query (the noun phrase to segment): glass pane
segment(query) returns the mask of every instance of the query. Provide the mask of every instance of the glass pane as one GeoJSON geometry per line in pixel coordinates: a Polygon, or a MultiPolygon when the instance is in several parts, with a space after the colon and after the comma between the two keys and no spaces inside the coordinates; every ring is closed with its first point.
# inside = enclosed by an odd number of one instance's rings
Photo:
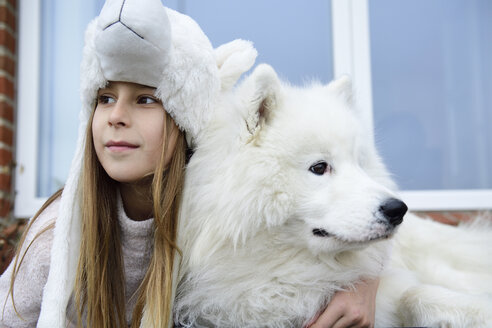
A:
{"type": "Polygon", "coordinates": [[[369,4],[373,93],[376,140],[385,160],[401,188],[406,190],[447,189],[492,189],[492,86],[492,0],[409,0],[405,1],[383,0],[370,0],[369,4]]]}
{"type": "Polygon", "coordinates": [[[41,29],[40,88],[40,110],[38,152],[38,166],[37,197],[47,197],[64,185],[68,172],[75,147],[78,128],[78,113],[80,109],[79,84],[79,70],[82,52],[85,27],[99,12],[105,0],[46,0],[41,2],[42,11],[41,16],[42,25],[41,29]]]}
{"type": "Polygon", "coordinates": [[[331,1],[323,0],[301,1],[275,1],[253,0],[246,1],[234,0],[229,1],[217,0],[181,0],[178,4],[181,10],[195,19],[208,36],[215,47],[238,38],[252,41],[259,54],[257,63],[265,62],[273,66],[279,75],[294,84],[300,84],[315,79],[326,83],[333,78],[333,64],[331,17],[331,1]]]}

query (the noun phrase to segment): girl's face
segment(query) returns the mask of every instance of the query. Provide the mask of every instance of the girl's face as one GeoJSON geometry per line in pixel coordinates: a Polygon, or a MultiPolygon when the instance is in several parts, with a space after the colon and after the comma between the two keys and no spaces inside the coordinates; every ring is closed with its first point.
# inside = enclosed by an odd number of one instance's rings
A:
{"type": "MultiPolygon", "coordinates": [[[[93,142],[98,159],[104,169],[111,178],[119,182],[134,182],[154,172],[161,155],[163,142],[163,134],[166,114],[162,104],[154,95],[155,89],[137,84],[125,82],[110,82],[107,87],[99,90],[97,104],[92,123],[93,142]]],[[[165,166],[169,162],[175,147],[177,128],[176,126],[172,140],[168,140],[167,156],[165,166]]]]}

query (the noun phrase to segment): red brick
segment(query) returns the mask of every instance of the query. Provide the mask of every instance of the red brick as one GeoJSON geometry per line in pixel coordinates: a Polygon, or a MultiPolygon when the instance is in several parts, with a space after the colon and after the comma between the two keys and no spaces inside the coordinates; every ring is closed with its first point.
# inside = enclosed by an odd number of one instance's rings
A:
{"type": "Polygon", "coordinates": [[[11,205],[10,201],[3,199],[4,200],[0,200],[0,217],[7,217],[10,213],[11,209],[11,205]]]}
{"type": "Polygon", "coordinates": [[[11,177],[10,173],[1,173],[0,176],[0,190],[10,193],[11,189],[11,177]]]}
{"type": "Polygon", "coordinates": [[[6,227],[3,231],[3,235],[8,238],[9,238],[13,237],[16,232],[17,232],[19,228],[17,224],[14,223],[6,227]]]}
{"type": "Polygon", "coordinates": [[[481,214],[477,211],[433,211],[431,212],[418,212],[417,214],[420,216],[428,217],[436,221],[446,224],[453,225],[457,225],[461,223],[467,222],[480,215],[481,214]]]}
{"type": "Polygon", "coordinates": [[[4,101],[0,101],[0,118],[2,118],[12,123],[13,123],[14,117],[14,111],[13,107],[6,102],[4,101]]]}
{"type": "Polygon", "coordinates": [[[5,23],[14,31],[16,30],[16,18],[15,16],[10,9],[5,6],[0,6],[0,22],[4,22],[5,23]]]}
{"type": "Polygon", "coordinates": [[[14,36],[8,31],[4,29],[0,29],[0,43],[1,45],[5,45],[12,53],[15,53],[16,51],[16,41],[14,36]]]}
{"type": "Polygon", "coordinates": [[[15,11],[17,8],[17,0],[8,0],[9,3],[15,11]]]}
{"type": "Polygon", "coordinates": [[[6,149],[0,149],[0,165],[11,165],[13,157],[12,156],[12,152],[6,149]]]}
{"type": "Polygon", "coordinates": [[[0,209],[10,208],[11,207],[11,203],[9,199],[8,198],[0,197],[0,209]]]}
{"type": "Polygon", "coordinates": [[[4,126],[0,126],[0,141],[10,146],[14,145],[13,144],[13,131],[9,128],[4,126]]]}
{"type": "Polygon", "coordinates": [[[14,76],[16,71],[16,65],[15,61],[10,58],[6,56],[0,56],[0,70],[3,70],[10,74],[10,75],[14,76]]]}
{"type": "Polygon", "coordinates": [[[0,94],[3,94],[9,97],[9,98],[14,99],[14,86],[13,82],[12,82],[5,77],[0,77],[0,94]]]}
{"type": "Polygon", "coordinates": [[[456,211],[458,212],[449,212],[449,215],[453,216],[453,218],[460,222],[466,222],[470,221],[473,217],[477,216],[477,212],[468,211],[466,212],[460,212],[456,211]]]}
{"type": "Polygon", "coordinates": [[[435,221],[445,224],[452,225],[456,226],[458,223],[457,219],[451,218],[444,212],[422,212],[418,214],[421,216],[428,217],[435,221]]]}

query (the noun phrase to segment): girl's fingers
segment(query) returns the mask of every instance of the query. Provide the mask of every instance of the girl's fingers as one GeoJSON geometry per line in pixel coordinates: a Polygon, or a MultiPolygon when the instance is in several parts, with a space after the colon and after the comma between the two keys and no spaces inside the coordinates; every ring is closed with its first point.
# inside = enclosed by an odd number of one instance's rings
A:
{"type": "Polygon", "coordinates": [[[313,328],[329,328],[333,327],[335,323],[339,321],[343,316],[344,315],[343,308],[332,304],[329,304],[328,306],[311,326],[308,327],[313,328]]]}

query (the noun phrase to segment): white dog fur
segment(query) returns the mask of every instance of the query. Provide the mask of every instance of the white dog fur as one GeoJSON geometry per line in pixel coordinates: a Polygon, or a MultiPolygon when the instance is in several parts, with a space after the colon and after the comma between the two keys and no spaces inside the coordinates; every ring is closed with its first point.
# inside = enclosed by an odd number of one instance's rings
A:
{"type": "MultiPolygon", "coordinates": [[[[397,198],[395,186],[376,151],[370,131],[365,127],[352,103],[350,79],[342,78],[328,84],[297,88],[280,81],[271,67],[261,64],[229,97],[224,97],[200,140],[187,170],[181,217],[179,246],[183,252],[182,277],[175,305],[175,321],[185,326],[236,327],[302,327],[325,306],[336,291],[351,288],[363,279],[381,277],[377,300],[376,327],[413,326],[454,327],[486,327],[492,323],[492,229],[483,221],[461,228],[447,226],[408,214],[398,230],[385,223],[379,207],[388,199],[397,198]],[[309,168],[321,162],[327,163],[325,174],[315,175],[309,168]],[[315,235],[312,229],[322,229],[328,236],[315,235]]],[[[236,76],[222,83],[230,86],[236,81],[236,76]]]]}

